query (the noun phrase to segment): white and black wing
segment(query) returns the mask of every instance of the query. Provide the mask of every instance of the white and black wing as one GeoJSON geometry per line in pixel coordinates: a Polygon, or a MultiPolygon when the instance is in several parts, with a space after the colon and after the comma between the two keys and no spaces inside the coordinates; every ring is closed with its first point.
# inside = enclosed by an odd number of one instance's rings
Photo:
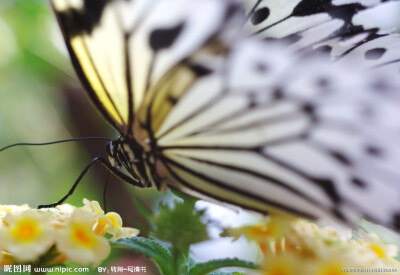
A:
{"type": "Polygon", "coordinates": [[[400,8],[400,4],[397,0],[392,1],[378,0],[325,0],[321,1],[305,0],[286,0],[282,1],[266,0],[245,0],[247,7],[247,21],[244,27],[245,30],[252,35],[256,35],[264,39],[285,41],[292,50],[300,50],[310,48],[319,48],[322,50],[331,52],[332,56],[336,57],[340,56],[369,41],[388,34],[384,30],[380,30],[377,26],[373,26],[370,14],[374,12],[376,7],[380,8],[383,5],[396,3],[393,9],[400,8]]]}
{"type": "Polygon", "coordinates": [[[188,1],[184,0],[128,0],[51,0],[52,5],[62,30],[74,67],[88,94],[97,108],[112,126],[125,136],[131,136],[136,113],[142,105],[144,98],[156,83],[160,85],[161,79],[188,57],[200,49],[214,36],[222,34],[225,26],[239,8],[237,1],[199,0],[188,1]]]}
{"type": "Polygon", "coordinates": [[[263,212],[285,212],[312,218],[335,217],[341,220],[354,222],[357,217],[363,216],[386,225],[400,229],[400,174],[398,168],[400,161],[400,82],[392,79],[391,85],[381,86],[376,84],[382,79],[364,71],[355,69],[355,65],[333,64],[319,55],[304,58],[264,42],[248,40],[235,45],[229,55],[209,66],[211,73],[200,78],[176,104],[159,129],[155,131],[160,172],[171,185],[195,196],[213,198],[263,212]]]}

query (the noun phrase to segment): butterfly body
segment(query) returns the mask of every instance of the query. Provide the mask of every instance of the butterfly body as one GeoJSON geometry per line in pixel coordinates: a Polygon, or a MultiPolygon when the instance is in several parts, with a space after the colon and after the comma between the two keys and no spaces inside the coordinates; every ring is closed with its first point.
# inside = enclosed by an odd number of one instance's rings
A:
{"type": "Polygon", "coordinates": [[[93,0],[53,0],[52,4],[58,18],[75,68],[90,98],[104,117],[122,136],[107,146],[110,163],[115,167],[124,167],[131,177],[138,180],[140,187],[154,187],[162,191],[168,186],[198,198],[225,202],[261,212],[273,212],[316,219],[327,218],[353,223],[361,216],[400,229],[400,176],[396,170],[400,157],[398,137],[400,124],[392,118],[400,115],[396,77],[391,77],[382,69],[397,66],[400,58],[396,49],[400,36],[367,36],[376,31],[351,23],[356,14],[372,5],[369,1],[321,1],[321,8],[308,6],[306,1],[289,0],[279,7],[276,1],[243,1],[253,6],[245,19],[240,1],[200,0],[114,0],[102,1],[96,6],[93,0]],[[327,45],[334,63],[311,49],[327,45]],[[383,50],[376,46],[382,38],[391,46],[383,50]],[[289,47],[281,41],[294,36],[299,37],[289,47]],[[386,75],[385,89],[372,83],[384,80],[379,75],[386,75]],[[241,31],[248,28],[260,37],[249,37],[241,31]],[[368,73],[365,68],[380,68],[378,72],[368,73]],[[359,58],[350,64],[350,55],[359,58]],[[365,55],[371,60],[360,60],[365,55]],[[279,41],[272,44],[270,38],[279,41]]]}
{"type": "Polygon", "coordinates": [[[124,137],[119,137],[119,138],[107,144],[106,150],[111,165],[118,169],[125,168],[126,170],[132,177],[140,182],[141,187],[146,188],[154,187],[158,190],[161,191],[165,190],[165,184],[157,175],[155,158],[153,150],[147,151],[134,139],[127,139],[124,137]]]}

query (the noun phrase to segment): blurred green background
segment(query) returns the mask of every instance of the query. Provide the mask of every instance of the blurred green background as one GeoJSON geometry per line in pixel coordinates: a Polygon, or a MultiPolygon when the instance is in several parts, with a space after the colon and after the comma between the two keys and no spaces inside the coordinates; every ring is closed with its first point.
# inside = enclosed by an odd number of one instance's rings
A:
{"type": "MultiPolygon", "coordinates": [[[[1,9],[0,28],[1,37],[0,48],[0,146],[6,145],[17,142],[41,142],[67,138],[71,138],[76,130],[68,114],[69,110],[65,103],[68,101],[67,94],[62,92],[70,85],[77,85],[71,68],[62,50],[61,39],[57,33],[53,17],[48,9],[46,1],[2,1],[0,5],[1,9]]],[[[13,204],[28,203],[32,206],[49,200],[55,200],[61,193],[71,180],[72,175],[79,173],[79,166],[83,166],[87,155],[82,148],[82,144],[69,144],[65,145],[37,148],[19,147],[6,151],[0,155],[0,198],[1,204],[13,204]]],[[[88,184],[83,184],[80,189],[90,190],[88,184]]]]}
{"type": "MultiPolygon", "coordinates": [[[[55,19],[49,8],[48,2],[44,0],[15,0],[9,1],[1,0],[0,6],[0,147],[19,142],[43,142],[80,137],[92,136],[117,137],[117,132],[107,125],[89,102],[74,73],[55,19]]],[[[50,203],[59,199],[66,193],[80,173],[93,157],[104,154],[105,141],[87,141],[39,147],[16,147],[0,153],[0,204],[16,204],[29,203],[32,207],[44,203],[50,203]]],[[[107,172],[101,167],[95,167],[85,178],[69,202],[80,206],[83,196],[100,201],[107,172]]],[[[123,197],[128,186],[116,183],[112,178],[109,199],[116,204],[123,197]],[[112,193],[119,193],[118,201],[114,200],[112,193]]]]}

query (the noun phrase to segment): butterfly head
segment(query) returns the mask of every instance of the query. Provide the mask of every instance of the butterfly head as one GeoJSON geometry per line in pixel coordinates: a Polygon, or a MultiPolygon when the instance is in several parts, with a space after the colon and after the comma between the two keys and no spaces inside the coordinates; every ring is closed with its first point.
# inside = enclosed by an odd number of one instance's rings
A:
{"type": "Polygon", "coordinates": [[[119,137],[118,139],[108,142],[106,146],[106,150],[110,164],[114,167],[119,168],[119,169],[122,168],[123,164],[120,157],[120,151],[121,141],[119,137]]]}
{"type": "Polygon", "coordinates": [[[110,164],[114,167],[119,169],[123,168],[134,178],[140,181],[143,187],[148,187],[152,186],[154,181],[153,176],[148,174],[148,170],[153,170],[145,165],[151,165],[148,154],[145,151],[142,146],[133,139],[129,139],[124,137],[119,137],[118,139],[108,142],[106,146],[106,150],[110,164]]]}

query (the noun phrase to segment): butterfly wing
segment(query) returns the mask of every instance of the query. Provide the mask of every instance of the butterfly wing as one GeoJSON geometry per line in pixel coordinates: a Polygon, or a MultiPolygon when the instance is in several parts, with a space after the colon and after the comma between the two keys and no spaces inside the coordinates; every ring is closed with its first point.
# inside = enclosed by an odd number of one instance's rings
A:
{"type": "Polygon", "coordinates": [[[311,218],[332,217],[352,222],[360,215],[399,229],[400,203],[399,173],[397,167],[400,160],[399,142],[400,124],[398,120],[400,113],[399,82],[384,88],[373,84],[381,79],[372,73],[355,70],[356,64],[333,64],[320,56],[302,58],[265,43],[257,41],[246,41],[235,45],[227,56],[208,68],[212,72],[198,80],[176,104],[154,135],[158,145],[159,173],[164,176],[171,185],[195,196],[213,198],[260,211],[287,212],[311,218]]]}
{"type": "Polygon", "coordinates": [[[126,126],[129,119],[129,106],[128,93],[129,89],[126,74],[123,34],[123,30],[120,21],[116,19],[114,14],[116,7],[114,2],[105,0],[95,1],[76,1],[60,0],[51,2],[63,32],[66,43],[75,69],[89,96],[103,116],[119,131],[122,132],[126,126]]]}
{"type": "Polygon", "coordinates": [[[344,1],[328,0],[324,1],[290,0],[279,1],[269,0],[250,0],[245,2],[247,3],[247,21],[244,27],[248,33],[270,40],[285,40],[293,51],[308,48],[319,48],[331,52],[333,56],[339,56],[352,49],[360,45],[385,35],[375,26],[371,26],[371,18],[370,14],[374,12],[374,8],[378,6],[380,9],[382,3],[392,1],[382,1],[356,0],[344,1]]]}
{"type": "Polygon", "coordinates": [[[189,2],[184,0],[166,1],[149,1],[145,0],[131,1],[109,0],[53,0],[52,5],[64,34],[65,40],[75,68],[90,97],[97,108],[112,126],[125,136],[131,136],[135,114],[142,104],[147,92],[172,68],[183,62],[193,52],[202,47],[204,43],[221,30],[226,23],[227,16],[239,7],[234,1],[220,1],[210,0],[189,2]],[[204,21],[204,15],[209,15],[209,20],[204,21]]]}

